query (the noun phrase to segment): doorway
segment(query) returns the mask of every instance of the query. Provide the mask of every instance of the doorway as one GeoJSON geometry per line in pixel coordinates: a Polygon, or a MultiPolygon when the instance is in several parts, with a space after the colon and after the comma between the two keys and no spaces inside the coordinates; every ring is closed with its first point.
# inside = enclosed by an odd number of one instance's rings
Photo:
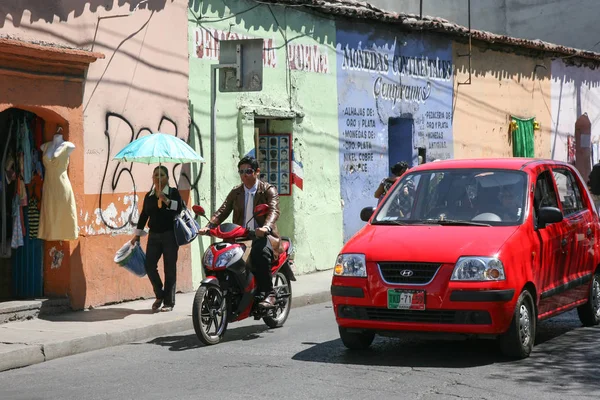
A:
{"type": "Polygon", "coordinates": [[[39,297],[43,295],[43,241],[37,238],[37,230],[39,223],[44,170],[39,148],[43,140],[44,120],[33,113],[16,108],[12,108],[0,113],[0,163],[4,167],[0,169],[0,282],[0,300],[7,300],[39,297]]]}
{"type": "Polygon", "coordinates": [[[408,163],[409,167],[417,164],[417,158],[418,156],[413,145],[413,134],[414,120],[411,118],[390,118],[388,125],[388,153],[389,165],[390,167],[401,161],[408,163]]]}

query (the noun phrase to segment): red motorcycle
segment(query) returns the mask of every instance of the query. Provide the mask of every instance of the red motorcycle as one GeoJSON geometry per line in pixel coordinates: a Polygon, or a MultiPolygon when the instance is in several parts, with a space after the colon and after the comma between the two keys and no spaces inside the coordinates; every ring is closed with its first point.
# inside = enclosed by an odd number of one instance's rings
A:
{"type": "MultiPolygon", "coordinates": [[[[292,296],[291,282],[296,280],[292,270],[294,262],[289,258],[293,251],[292,242],[287,238],[281,238],[283,250],[272,266],[271,270],[276,300],[273,307],[265,307],[258,304],[265,298],[258,293],[252,268],[248,263],[249,253],[249,246],[242,242],[251,240],[256,237],[254,231],[233,223],[224,223],[209,230],[209,235],[223,240],[213,244],[205,251],[202,260],[205,276],[196,292],[193,303],[192,313],[194,330],[200,341],[207,345],[218,344],[222,339],[229,323],[243,320],[251,316],[256,320],[262,319],[272,329],[283,325],[290,312],[292,296]]],[[[255,207],[253,218],[266,215],[268,211],[268,205],[262,204],[255,207]]],[[[196,205],[192,207],[196,215],[208,219],[203,208],[196,205]]]]}

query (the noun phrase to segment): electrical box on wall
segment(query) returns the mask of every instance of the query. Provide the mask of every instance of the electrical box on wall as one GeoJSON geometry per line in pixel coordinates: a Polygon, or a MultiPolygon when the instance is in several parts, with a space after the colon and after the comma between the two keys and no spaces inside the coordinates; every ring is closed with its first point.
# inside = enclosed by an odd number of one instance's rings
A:
{"type": "Polygon", "coordinates": [[[292,191],[291,166],[291,134],[260,134],[258,137],[258,145],[257,152],[260,171],[260,179],[273,185],[276,187],[280,196],[290,196],[292,191]]]}

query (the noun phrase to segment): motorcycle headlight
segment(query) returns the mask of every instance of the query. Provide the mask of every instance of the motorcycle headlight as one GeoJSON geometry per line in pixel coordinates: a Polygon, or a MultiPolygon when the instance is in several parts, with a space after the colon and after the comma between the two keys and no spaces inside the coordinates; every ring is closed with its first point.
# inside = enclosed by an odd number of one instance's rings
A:
{"type": "Polygon", "coordinates": [[[334,271],[334,276],[367,277],[365,254],[340,254],[337,259],[334,271]]]}
{"type": "Polygon", "coordinates": [[[488,257],[460,257],[454,268],[451,279],[453,281],[500,281],[505,280],[505,273],[503,263],[496,258],[488,257]]]}
{"type": "Polygon", "coordinates": [[[231,249],[224,252],[217,257],[216,263],[215,267],[220,268],[218,267],[223,267],[227,266],[232,259],[242,251],[238,248],[234,248],[236,249],[231,249]]]}
{"type": "Polygon", "coordinates": [[[214,256],[211,249],[210,248],[206,250],[203,257],[203,265],[211,267],[214,259],[214,256]]]}

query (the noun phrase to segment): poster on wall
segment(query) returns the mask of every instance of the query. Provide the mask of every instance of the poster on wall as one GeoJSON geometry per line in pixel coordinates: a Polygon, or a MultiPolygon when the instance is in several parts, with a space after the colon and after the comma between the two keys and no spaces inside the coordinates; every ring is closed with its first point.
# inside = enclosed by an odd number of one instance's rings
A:
{"type": "Polygon", "coordinates": [[[338,118],[340,141],[339,161],[341,168],[341,194],[344,204],[344,242],[365,225],[359,218],[361,208],[378,204],[373,194],[381,180],[390,175],[390,166],[399,161],[406,161],[411,167],[417,164],[419,154],[426,154],[425,162],[453,157],[452,117],[453,91],[453,71],[452,42],[444,38],[408,33],[396,33],[366,25],[339,22],[337,26],[336,49],[338,100],[338,118]]]}
{"type": "Polygon", "coordinates": [[[258,160],[261,173],[260,179],[273,185],[276,187],[280,196],[290,196],[292,192],[291,180],[291,134],[260,134],[258,138],[258,160]]]}

